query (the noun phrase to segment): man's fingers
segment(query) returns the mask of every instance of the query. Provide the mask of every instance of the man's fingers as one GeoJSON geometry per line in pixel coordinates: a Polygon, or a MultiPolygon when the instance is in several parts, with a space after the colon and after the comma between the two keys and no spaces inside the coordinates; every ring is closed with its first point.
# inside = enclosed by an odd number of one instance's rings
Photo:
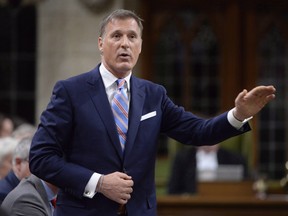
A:
{"type": "Polygon", "coordinates": [[[266,87],[272,92],[270,93],[275,93],[276,92],[276,88],[272,85],[266,87]]]}
{"type": "Polygon", "coordinates": [[[131,200],[131,194],[127,193],[124,193],[120,194],[119,198],[116,200],[114,200],[120,204],[126,204],[127,203],[130,198],[131,200]]]}
{"type": "Polygon", "coordinates": [[[129,200],[131,197],[131,195],[130,194],[126,194],[124,193],[121,197],[121,199],[125,200],[129,200]]]}
{"type": "Polygon", "coordinates": [[[261,96],[274,94],[276,91],[275,87],[271,85],[269,86],[258,86],[251,90],[252,93],[256,96],[261,96]]]}
{"type": "Polygon", "coordinates": [[[269,95],[266,97],[267,101],[268,102],[274,99],[276,96],[275,94],[270,94],[272,95],[269,95]]]}
{"type": "Polygon", "coordinates": [[[118,176],[123,179],[128,180],[132,179],[133,178],[125,173],[119,172],[117,172],[118,176]]]}
{"type": "Polygon", "coordinates": [[[108,198],[115,201],[120,204],[126,204],[127,202],[131,197],[131,193],[133,192],[133,188],[132,187],[134,184],[132,177],[124,173],[120,172],[115,172],[104,176],[106,177],[105,178],[102,183],[103,187],[102,194],[106,196],[108,198]]]}
{"type": "Polygon", "coordinates": [[[123,205],[126,204],[127,204],[128,200],[126,199],[120,199],[115,201],[118,203],[123,205]]]}
{"type": "Polygon", "coordinates": [[[245,88],[243,91],[238,94],[235,100],[235,102],[237,102],[242,101],[245,96],[247,92],[247,91],[245,88]]]}
{"type": "Polygon", "coordinates": [[[133,188],[132,187],[128,187],[124,189],[124,192],[128,194],[129,194],[133,192],[133,188]]]}

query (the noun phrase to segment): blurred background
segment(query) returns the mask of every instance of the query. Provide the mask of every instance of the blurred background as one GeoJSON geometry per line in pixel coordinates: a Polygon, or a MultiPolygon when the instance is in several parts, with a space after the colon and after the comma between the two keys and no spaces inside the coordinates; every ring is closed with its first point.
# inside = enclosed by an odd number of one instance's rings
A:
{"type": "MultiPolygon", "coordinates": [[[[144,19],[143,50],[133,74],[163,84],[174,102],[198,114],[206,116],[213,116],[232,108],[237,94],[245,88],[249,90],[257,85],[274,85],[277,90],[277,98],[251,121],[253,131],[220,144],[223,147],[241,154],[246,158],[252,179],[261,177],[278,182],[286,176],[285,164],[288,154],[287,144],[288,140],[288,103],[288,1],[282,0],[151,0],[0,0],[0,112],[12,118],[15,128],[19,123],[24,121],[34,125],[38,125],[40,113],[47,105],[55,82],[94,68],[100,61],[97,43],[99,23],[106,14],[117,8],[131,9],[144,19]]],[[[175,141],[162,136],[159,142],[159,151],[156,174],[158,193],[165,194],[172,161],[176,152],[183,147],[175,141]]]]}

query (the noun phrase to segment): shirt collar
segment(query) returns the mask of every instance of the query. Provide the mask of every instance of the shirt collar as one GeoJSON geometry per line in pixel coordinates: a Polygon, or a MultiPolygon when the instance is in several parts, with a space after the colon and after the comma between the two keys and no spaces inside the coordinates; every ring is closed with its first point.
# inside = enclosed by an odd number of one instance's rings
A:
{"type": "MultiPolygon", "coordinates": [[[[106,89],[110,87],[114,84],[115,84],[116,80],[120,79],[116,77],[109,71],[108,70],[104,65],[104,64],[101,63],[100,67],[99,68],[100,73],[105,87],[106,89]]],[[[130,80],[132,73],[131,71],[129,74],[129,75],[124,78],[126,81],[127,89],[129,92],[130,88],[130,80]]]]}
{"type": "Polygon", "coordinates": [[[57,195],[57,194],[54,193],[42,179],[41,181],[44,187],[49,201],[55,199],[57,195]]]}

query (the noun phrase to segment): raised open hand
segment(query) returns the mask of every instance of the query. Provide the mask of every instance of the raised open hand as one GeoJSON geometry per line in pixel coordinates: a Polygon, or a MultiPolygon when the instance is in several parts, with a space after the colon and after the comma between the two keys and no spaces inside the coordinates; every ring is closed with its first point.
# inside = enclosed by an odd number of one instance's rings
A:
{"type": "Polygon", "coordinates": [[[249,92],[245,89],[240,93],[238,95],[236,99],[235,100],[235,108],[233,112],[235,118],[241,121],[252,116],[256,114],[269,102],[275,98],[275,94],[276,90],[273,86],[258,86],[249,91],[249,92]]]}

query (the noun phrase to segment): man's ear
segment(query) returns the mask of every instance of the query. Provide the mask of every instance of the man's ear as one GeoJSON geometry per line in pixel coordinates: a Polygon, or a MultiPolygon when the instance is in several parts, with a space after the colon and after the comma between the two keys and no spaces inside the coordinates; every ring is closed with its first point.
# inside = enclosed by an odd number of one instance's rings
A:
{"type": "Polygon", "coordinates": [[[101,54],[103,53],[103,41],[102,37],[99,37],[98,40],[98,48],[101,54]]]}
{"type": "Polygon", "coordinates": [[[20,171],[21,167],[22,159],[21,159],[17,157],[18,158],[15,158],[13,162],[14,164],[13,168],[14,172],[17,172],[18,173],[20,171]],[[16,168],[16,171],[15,170],[16,168]]]}
{"type": "Polygon", "coordinates": [[[23,159],[18,158],[14,158],[16,159],[14,160],[16,165],[21,164],[22,160],[23,159]]]}
{"type": "Polygon", "coordinates": [[[142,47],[143,39],[141,37],[141,41],[139,55],[142,51],[142,47]]]}

